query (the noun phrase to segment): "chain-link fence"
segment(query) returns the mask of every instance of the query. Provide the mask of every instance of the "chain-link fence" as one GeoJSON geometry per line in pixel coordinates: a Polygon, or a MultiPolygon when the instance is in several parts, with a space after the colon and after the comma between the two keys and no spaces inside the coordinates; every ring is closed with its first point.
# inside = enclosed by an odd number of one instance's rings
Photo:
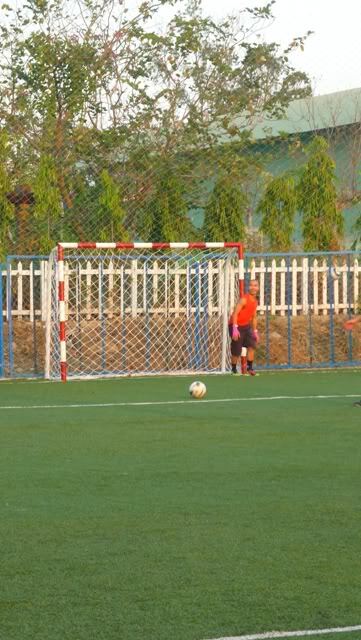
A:
{"type": "MultiPolygon", "coordinates": [[[[147,249],[140,258],[130,259],[130,251],[121,256],[112,251],[100,251],[89,258],[73,251],[65,267],[65,305],[71,309],[68,328],[69,348],[78,368],[86,366],[101,374],[156,370],[160,367],[170,372],[175,368],[173,360],[176,355],[183,364],[183,370],[191,369],[198,360],[205,371],[215,358],[221,358],[222,330],[218,320],[224,316],[225,294],[220,255],[208,256],[206,264],[199,259],[191,264],[192,254],[177,257],[169,268],[165,254],[154,257],[147,249]]],[[[261,338],[257,354],[257,368],[303,368],[345,366],[359,366],[361,362],[361,344],[359,331],[347,332],[343,326],[348,317],[360,312],[361,294],[361,257],[359,252],[319,253],[310,254],[245,254],[245,284],[247,289],[249,278],[257,278],[260,286],[259,295],[258,322],[261,338]]],[[[0,325],[0,367],[2,376],[29,376],[44,375],[46,339],[46,321],[49,305],[48,260],[43,256],[36,257],[17,256],[9,258],[2,268],[3,321],[0,325]]],[[[57,340],[59,318],[56,305],[53,309],[53,334],[57,340]]],[[[232,288],[226,307],[233,308],[237,295],[232,288]]],[[[231,281],[236,282],[239,268],[233,264],[231,281]]],[[[56,358],[59,349],[59,344],[50,350],[51,358],[56,358]]]]}
{"type": "Polygon", "coordinates": [[[348,317],[359,312],[361,296],[360,282],[361,264],[359,252],[325,253],[303,254],[247,254],[246,267],[247,279],[256,277],[260,285],[258,315],[258,322],[262,338],[257,355],[258,366],[262,368],[301,368],[345,366],[361,365],[361,344],[358,332],[352,333],[344,330],[344,324],[348,317]]]}
{"type": "Polygon", "coordinates": [[[267,337],[279,332],[285,345],[292,329],[293,350],[297,334],[305,346],[301,353],[277,351],[275,334],[259,353],[264,366],[352,361],[360,359],[350,338],[339,332],[336,319],[358,310],[352,287],[356,287],[356,267],[345,268],[335,281],[320,252],[357,249],[361,228],[361,88],[313,97],[308,76],[289,62],[307,43],[307,35],[295,34],[286,48],[267,41],[267,26],[272,18],[272,2],[260,8],[244,8],[235,16],[215,21],[203,15],[199,4],[158,0],[127,5],[109,0],[61,0],[52,3],[20,0],[15,7],[6,4],[1,7],[0,96],[0,250],[3,311],[0,330],[5,337],[0,346],[1,371],[11,375],[43,372],[43,296],[45,262],[37,258],[7,257],[47,255],[58,241],[241,241],[249,251],[262,252],[259,278],[266,286],[261,317],[267,337]],[[331,335],[328,350],[315,354],[315,327],[324,323],[331,335]],[[291,251],[312,251],[313,258],[299,257],[295,268],[291,251]],[[288,323],[287,336],[275,325],[288,323]],[[283,253],[279,260],[266,252],[283,253]]]}

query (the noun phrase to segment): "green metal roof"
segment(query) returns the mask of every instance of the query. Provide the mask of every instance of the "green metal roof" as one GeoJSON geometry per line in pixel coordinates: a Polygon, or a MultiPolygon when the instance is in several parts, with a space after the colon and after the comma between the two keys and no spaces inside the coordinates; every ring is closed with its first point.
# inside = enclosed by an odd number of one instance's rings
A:
{"type": "MultiPolygon", "coordinates": [[[[253,138],[258,141],[270,137],[276,137],[283,133],[290,134],[303,133],[344,126],[356,123],[361,123],[361,88],[356,88],[351,90],[341,91],[329,94],[309,97],[292,102],[287,109],[284,118],[279,120],[265,119],[253,126],[253,138]]],[[[236,125],[240,127],[249,126],[247,119],[241,115],[234,120],[236,125]]]]}

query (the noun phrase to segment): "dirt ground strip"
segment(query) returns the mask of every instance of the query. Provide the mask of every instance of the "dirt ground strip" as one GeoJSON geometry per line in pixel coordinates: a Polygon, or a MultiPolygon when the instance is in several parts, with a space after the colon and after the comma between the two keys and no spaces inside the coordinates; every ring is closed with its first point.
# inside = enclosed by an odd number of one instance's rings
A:
{"type": "MultiPolygon", "coordinates": [[[[321,363],[328,364],[333,356],[334,362],[361,361],[361,328],[355,329],[350,340],[350,334],[343,329],[345,317],[340,315],[333,318],[332,323],[329,316],[301,316],[288,318],[276,316],[260,317],[258,323],[261,338],[257,355],[257,364],[262,365],[288,365],[290,355],[291,364],[311,366],[321,363]]],[[[168,361],[170,368],[180,370],[188,367],[186,360],[186,347],[190,332],[183,318],[174,318],[171,323],[162,319],[156,319],[157,331],[153,331],[152,346],[144,340],[141,323],[136,319],[127,319],[125,326],[115,320],[107,323],[105,343],[106,361],[106,368],[111,371],[121,359],[121,367],[131,370],[137,366],[138,370],[145,363],[147,348],[151,355],[151,368],[162,370],[168,361]]],[[[44,368],[45,350],[45,328],[43,323],[38,322],[35,327],[29,321],[17,320],[13,322],[12,354],[13,372],[18,375],[41,374],[44,368]]],[[[98,361],[101,347],[101,325],[99,320],[84,321],[80,337],[69,322],[68,332],[69,342],[69,364],[80,371],[85,365],[92,366],[98,361]]],[[[218,319],[210,319],[207,328],[208,344],[215,345],[205,354],[202,344],[202,330],[197,344],[201,360],[206,358],[210,368],[217,368],[220,364],[218,333],[221,329],[218,319]]],[[[8,326],[4,323],[4,340],[5,374],[9,375],[9,359],[8,326]]],[[[194,336],[191,341],[194,347],[194,336]]],[[[104,363],[99,365],[100,370],[104,363]]]]}

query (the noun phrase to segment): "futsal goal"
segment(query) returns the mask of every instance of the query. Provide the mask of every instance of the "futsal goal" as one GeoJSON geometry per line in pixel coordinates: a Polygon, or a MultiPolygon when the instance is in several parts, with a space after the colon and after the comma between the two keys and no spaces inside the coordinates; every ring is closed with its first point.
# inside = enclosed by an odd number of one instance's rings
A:
{"type": "Polygon", "coordinates": [[[46,356],[45,374],[47,378],[78,378],[129,375],[224,372],[229,368],[229,352],[228,321],[231,310],[243,288],[244,274],[243,249],[240,243],[104,243],[79,242],[75,243],[60,243],[51,253],[49,263],[47,301],[46,356]]]}

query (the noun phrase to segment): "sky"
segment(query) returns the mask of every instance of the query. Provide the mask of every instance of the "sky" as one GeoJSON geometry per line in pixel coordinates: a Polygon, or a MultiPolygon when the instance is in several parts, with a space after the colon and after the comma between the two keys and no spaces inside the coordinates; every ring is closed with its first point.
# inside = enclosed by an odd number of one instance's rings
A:
{"type": "MultiPolygon", "coordinates": [[[[292,61],[295,66],[308,74],[311,79],[314,94],[318,95],[346,89],[361,87],[361,0],[276,0],[273,10],[275,17],[273,24],[264,32],[265,39],[275,41],[285,45],[295,36],[301,36],[309,30],[314,32],[307,42],[305,50],[294,55],[292,61]]],[[[261,0],[203,0],[204,12],[220,18],[223,14],[235,12],[245,7],[253,7],[265,3],[261,0]]]]}
{"type": "MultiPolygon", "coordinates": [[[[318,95],[348,89],[361,87],[361,0],[276,0],[273,10],[275,19],[263,32],[264,38],[269,41],[274,41],[286,46],[294,37],[303,35],[309,30],[314,32],[307,41],[304,52],[293,53],[291,61],[296,68],[306,72],[310,77],[314,94],[318,95]]],[[[250,7],[264,5],[268,0],[202,0],[204,12],[215,18],[250,7]]],[[[24,4],[24,0],[6,0],[13,7],[24,4]]],[[[138,6],[141,0],[126,0],[127,6],[138,6]]],[[[116,0],[115,4],[122,4],[123,0],[116,0]]]]}

